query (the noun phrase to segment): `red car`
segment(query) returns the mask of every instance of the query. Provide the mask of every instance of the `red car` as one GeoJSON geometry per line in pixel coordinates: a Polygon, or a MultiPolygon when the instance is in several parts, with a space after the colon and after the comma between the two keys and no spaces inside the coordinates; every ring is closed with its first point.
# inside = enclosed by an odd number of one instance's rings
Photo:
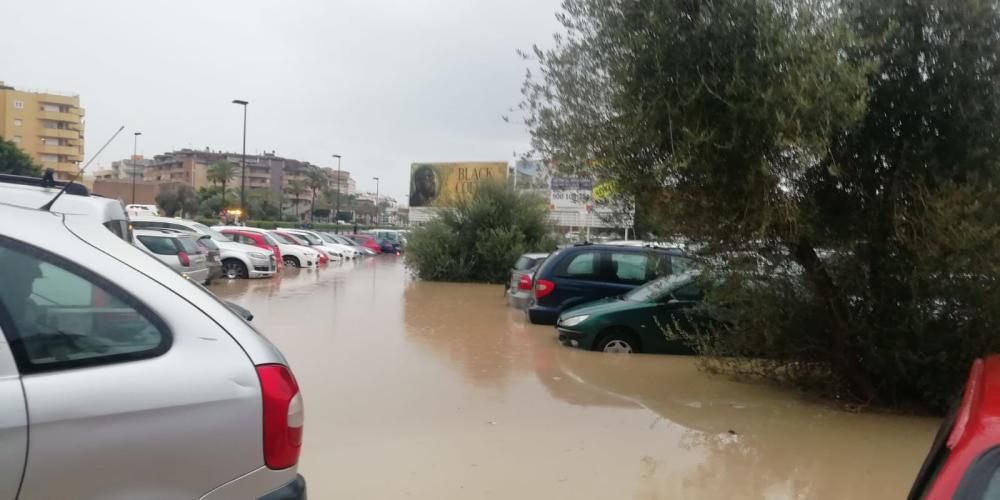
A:
{"type": "Polygon", "coordinates": [[[277,263],[281,267],[283,260],[277,241],[262,232],[243,230],[228,228],[219,228],[218,230],[232,239],[236,242],[269,250],[274,254],[277,263]]]}
{"type": "Polygon", "coordinates": [[[361,234],[349,234],[345,236],[355,241],[365,247],[373,251],[377,254],[382,254],[381,246],[375,237],[371,235],[361,234]]]}
{"type": "MultiPolygon", "coordinates": [[[[278,230],[273,230],[273,232],[285,237],[299,245],[307,247],[312,246],[309,241],[298,235],[278,230]]],[[[319,265],[327,264],[330,260],[325,251],[320,250],[316,250],[319,255],[319,265]]]]}
{"type": "Polygon", "coordinates": [[[951,411],[944,421],[922,466],[908,498],[933,500],[956,499],[974,500],[1000,498],[1000,354],[973,362],[960,404],[951,411]]]}

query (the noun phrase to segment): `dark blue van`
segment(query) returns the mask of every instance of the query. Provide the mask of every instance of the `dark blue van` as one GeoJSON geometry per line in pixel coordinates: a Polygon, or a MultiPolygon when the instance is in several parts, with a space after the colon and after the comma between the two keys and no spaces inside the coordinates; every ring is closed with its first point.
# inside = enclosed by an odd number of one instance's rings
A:
{"type": "Polygon", "coordinates": [[[657,277],[684,272],[692,266],[693,262],[681,249],[672,248],[585,244],[561,249],[550,255],[534,275],[534,298],[528,310],[529,321],[538,324],[555,324],[560,313],[567,308],[608,297],[621,295],[657,277]]]}

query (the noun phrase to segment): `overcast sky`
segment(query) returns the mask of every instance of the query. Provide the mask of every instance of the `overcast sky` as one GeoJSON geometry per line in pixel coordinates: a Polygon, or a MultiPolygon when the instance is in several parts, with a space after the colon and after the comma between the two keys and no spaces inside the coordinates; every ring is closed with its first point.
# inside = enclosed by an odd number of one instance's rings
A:
{"type": "Polygon", "coordinates": [[[231,99],[249,100],[247,153],[275,150],[280,155],[335,168],[334,152],[343,155],[343,169],[351,171],[361,190],[374,190],[373,175],[382,178],[382,190],[404,203],[411,161],[507,161],[528,149],[528,134],[522,125],[504,123],[500,117],[519,102],[526,63],[515,54],[516,48],[528,49],[534,42],[547,47],[558,27],[555,17],[559,0],[386,0],[198,1],[38,0],[4,2],[0,80],[17,88],[55,90],[79,94],[86,111],[86,159],[122,124],[127,128],[95,163],[103,166],[132,154],[132,131],[140,130],[139,153],[148,156],[183,147],[241,150],[242,111],[231,99]]]}

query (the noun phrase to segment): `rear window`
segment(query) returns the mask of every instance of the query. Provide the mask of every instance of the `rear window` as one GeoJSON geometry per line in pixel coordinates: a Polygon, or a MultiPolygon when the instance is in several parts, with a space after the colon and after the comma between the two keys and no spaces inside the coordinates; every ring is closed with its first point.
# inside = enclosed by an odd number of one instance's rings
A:
{"type": "Polygon", "coordinates": [[[218,252],[219,248],[217,244],[212,240],[210,236],[204,236],[198,239],[198,243],[204,246],[212,251],[218,252]]]}
{"type": "Polygon", "coordinates": [[[194,239],[187,237],[176,238],[178,242],[183,251],[189,254],[195,254],[200,253],[199,247],[197,245],[194,239]]]}
{"type": "Polygon", "coordinates": [[[530,270],[534,268],[538,263],[542,259],[538,259],[526,256],[521,256],[516,262],[514,266],[514,270],[523,271],[530,270]]]}
{"type": "Polygon", "coordinates": [[[160,255],[176,255],[178,251],[173,238],[153,236],[141,235],[137,239],[151,252],[160,255]]]}

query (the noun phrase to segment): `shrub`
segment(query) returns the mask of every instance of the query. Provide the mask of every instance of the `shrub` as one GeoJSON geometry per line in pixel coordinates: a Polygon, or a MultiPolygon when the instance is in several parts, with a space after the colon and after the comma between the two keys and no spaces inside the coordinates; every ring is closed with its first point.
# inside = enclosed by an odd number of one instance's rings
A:
{"type": "Polygon", "coordinates": [[[518,257],[525,252],[553,250],[555,246],[548,220],[546,201],[534,195],[516,191],[500,183],[482,183],[470,195],[460,200],[454,208],[442,210],[439,218],[413,231],[408,238],[406,264],[419,279],[437,281],[478,282],[500,283],[506,280],[508,270],[518,257]]]}

